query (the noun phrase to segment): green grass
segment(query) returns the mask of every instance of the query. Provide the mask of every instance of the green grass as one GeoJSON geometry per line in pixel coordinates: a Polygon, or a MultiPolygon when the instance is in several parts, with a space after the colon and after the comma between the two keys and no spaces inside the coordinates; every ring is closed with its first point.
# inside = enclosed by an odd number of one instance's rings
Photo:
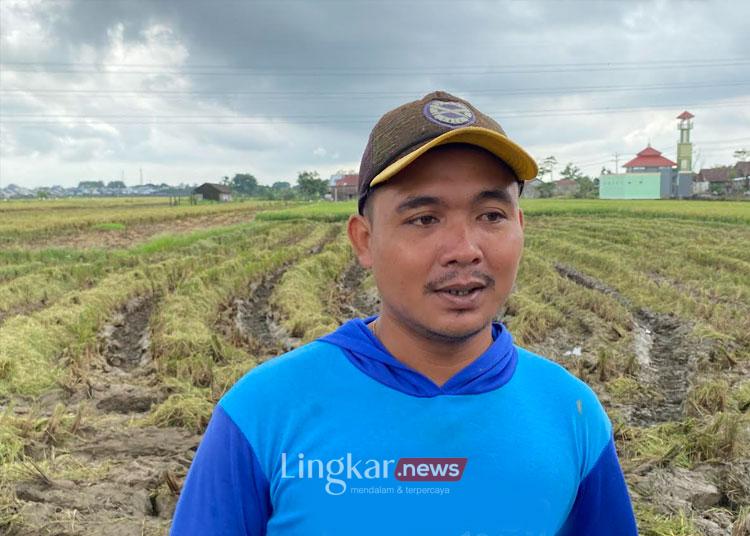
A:
{"type": "Polygon", "coordinates": [[[96,287],[71,294],[51,307],[29,315],[8,318],[0,327],[0,394],[15,393],[36,396],[53,386],[63,372],[66,362],[63,358],[74,359],[88,346],[94,343],[97,330],[114,311],[130,297],[150,292],[165,285],[175,269],[179,270],[190,264],[190,259],[181,258],[148,267],[148,275],[142,268],[107,276],[96,287]]]}
{"type": "Polygon", "coordinates": [[[750,418],[734,412],[719,412],[702,418],[689,417],[680,422],[668,422],[645,428],[624,426],[620,431],[620,449],[629,464],[637,465],[647,463],[656,463],[662,465],[672,465],[689,468],[699,463],[736,460],[747,456],[750,443],[750,418]]]}
{"type": "MultiPolygon", "coordinates": [[[[88,358],[96,352],[96,334],[131,296],[154,295],[154,311],[148,327],[158,378],[171,396],[131,424],[181,427],[202,432],[219,397],[260,360],[253,347],[233,338],[230,312],[233,298],[248,298],[253,285],[280,269],[287,269],[271,295],[272,310],[286,331],[306,342],[338,327],[338,280],[353,259],[343,224],[356,210],[356,202],[246,205],[256,216],[254,222],[177,234],[165,234],[124,249],[29,248],[18,238],[105,229],[198,216],[234,208],[217,204],[197,210],[118,200],[90,204],[85,200],[70,200],[35,222],[40,210],[53,206],[45,203],[0,204],[0,241],[9,246],[0,248],[0,312],[16,313],[0,319],[0,396],[11,404],[0,418],[0,533],[22,522],[12,496],[12,483],[25,475],[24,460],[35,448],[45,452],[68,435],[75,417],[65,407],[43,417],[34,412],[18,417],[11,408],[14,400],[42,395],[60,386],[71,386],[88,358]],[[311,248],[332,237],[336,238],[315,254],[311,248]],[[55,229],[61,218],[71,218],[61,229],[55,229]]],[[[526,216],[526,246],[516,284],[504,317],[517,344],[543,349],[588,382],[616,406],[606,407],[614,422],[619,456],[627,473],[635,467],[721,465],[747,459],[750,442],[750,381],[737,376],[750,352],[750,203],[733,202],[554,200],[521,200],[526,216]],[[641,428],[625,422],[619,404],[638,405],[659,397],[640,383],[634,349],[633,318],[639,308],[673,314],[692,327],[691,335],[712,349],[688,389],[687,418],[641,428]],[[601,282],[609,291],[584,286],[557,271],[560,264],[601,282]],[[580,358],[555,355],[575,346],[584,349],[580,358]]],[[[671,536],[698,534],[691,516],[680,512],[668,515],[650,504],[635,504],[642,535],[671,536]]],[[[42,456],[37,463],[52,475],[77,475],[88,482],[85,470],[58,448],[56,462],[42,456]]],[[[106,467],[91,466],[91,478],[106,478],[106,467]]],[[[745,498],[738,490],[735,503],[745,498]]]]}
{"type": "Polygon", "coordinates": [[[696,528],[694,522],[683,510],[673,515],[667,515],[656,512],[652,507],[639,503],[635,503],[634,508],[637,520],[639,532],[640,536],[702,536],[702,533],[696,528]]]}
{"type": "MultiPolygon", "coordinates": [[[[547,216],[589,216],[610,218],[669,219],[722,223],[750,223],[750,203],[737,201],[721,201],[637,200],[521,199],[521,206],[527,218],[547,216]]],[[[357,212],[357,201],[344,202],[319,202],[284,210],[271,210],[258,214],[258,219],[271,220],[282,220],[303,218],[321,221],[344,221],[357,212]]]]}
{"type": "Polygon", "coordinates": [[[686,400],[688,414],[694,416],[701,416],[713,414],[727,410],[729,406],[730,388],[728,382],[722,379],[716,380],[706,380],[692,387],[689,392],[686,400]]]}
{"type": "Polygon", "coordinates": [[[348,220],[349,216],[357,212],[357,206],[356,202],[317,202],[293,208],[280,210],[270,210],[258,214],[256,218],[263,221],[281,221],[299,219],[308,219],[316,221],[331,222],[338,222],[348,220]]]}
{"type": "Polygon", "coordinates": [[[255,200],[238,202],[169,206],[166,198],[148,202],[123,204],[117,199],[112,200],[104,198],[86,203],[44,202],[31,202],[0,207],[0,244],[13,247],[21,245],[24,240],[41,240],[57,236],[92,230],[92,226],[107,225],[113,222],[127,226],[181,220],[201,216],[229,214],[254,214],[265,209],[290,206],[286,203],[255,200]]]}
{"type": "Polygon", "coordinates": [[[199,388],[187,382],[176,382],[172,381],[171,386],[176,392],[155,408],[144,418],[137,422],[137,424],[165,427],[172,426],[178,426],[197,433],[202,433],[207,425],[214,408],[216,401],[213,397],[209,388],[199,388]]]}
{"type": "Polygon", "coordinates": [[[641,219],[678,219],[733,223],[750,223],[750,203],[738,201],[708,201],[654,200],[544,199],[521,199],[521,205],[527,217],[542,216],[558,216],[569,215],[614,218],[633,217],[641,219]]]}
{"type": "Polygon", "coordinates": [[[327,305],[331,300],[334,287],[347,266],[351,263],[353,257],[346,233],[339,226],[338,237],[321,252],[302,261],[283,275],[270,300],[271,304],[282,313],[281,323],[291,336],[299,338],[304,342],[308,342],[338,328],[338,322],[329,314],[327,305]]]}

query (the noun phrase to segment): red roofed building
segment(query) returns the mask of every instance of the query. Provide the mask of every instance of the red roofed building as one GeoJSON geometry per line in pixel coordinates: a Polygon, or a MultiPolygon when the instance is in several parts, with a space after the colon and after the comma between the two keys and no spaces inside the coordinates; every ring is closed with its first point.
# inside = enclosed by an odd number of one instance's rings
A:
{"type": "Polygon", "coordinates": [[[331,194],[333,197],[334,201],[354,199],[358,197],[358,181],[359,177],[358,174],[347,174],[336,180],[334,184],[331,188],[331,194]]]}
{"type": "Polygon", "coordinates": [[[627,173],[657,172],[664,168],[672,168],[676,166],[676,163],[662,156],[662,153],[653,148],[649,145],[648,147],[638,153],[635,158],[624,164],[627,173]]]}

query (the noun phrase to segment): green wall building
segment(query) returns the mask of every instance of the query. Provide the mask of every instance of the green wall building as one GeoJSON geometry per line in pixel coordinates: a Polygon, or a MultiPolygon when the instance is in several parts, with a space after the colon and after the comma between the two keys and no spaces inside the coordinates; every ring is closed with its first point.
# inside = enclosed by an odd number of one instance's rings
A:
{"type": "Polygon", "coordinates": [[[665,172],[631,173],[601,175],[599,185],[599,198],[604,199],[654,199],[669,198],[672,170],[665,170],[665,172]]]}

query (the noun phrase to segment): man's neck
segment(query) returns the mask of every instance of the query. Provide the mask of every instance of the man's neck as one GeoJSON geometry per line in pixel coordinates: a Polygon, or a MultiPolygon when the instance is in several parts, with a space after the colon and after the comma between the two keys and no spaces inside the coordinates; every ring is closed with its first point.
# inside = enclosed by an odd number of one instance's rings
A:
{"type": "Polygon", "coordinates": [[[436,385],[441,386],[457,373],[468,365],[486,351],[493,341],[491,324],[469,339],[453,344],[447,344],[441,341],[432,340],[414,333],[398,322],[381,314],[376,321],[371,322],[368,326],[393,356],[400,361],[432,380],[436,385]]]}

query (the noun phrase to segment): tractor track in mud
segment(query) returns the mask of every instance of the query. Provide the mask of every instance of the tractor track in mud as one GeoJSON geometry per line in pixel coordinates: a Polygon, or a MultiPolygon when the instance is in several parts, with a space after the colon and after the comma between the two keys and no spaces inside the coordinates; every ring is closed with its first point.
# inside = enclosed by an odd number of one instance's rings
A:
{"type": "MultiPolygon", "coordinates": [[[[78,372],[77,380],[65,402],[69,412],[78,411],[82,418],[73,435],[52,450],[53,456],[97,473],[97,477],[69,478],[48,477],[41,468],[31,477],[17,482],[15,492],[25,524],[10,533],[19,536],[56,535],[63,536],[94,535],[121,536],[163,534],[171,519],[181,483],[175,475],[185,473],[201,437],[182,428],[133,425],[132,419],[144,416],[154,404],[161,402],[168,394],[160,383],[150,355],[148,323],[160,297],[151,294],[131,298],[99,331],[98,350],[78,372]]],[[[31,453],[39,462],[50,456],[50,451],[46,448],[31,453]]]]}
{"type": "MultiPolygon", "coordinates": [[[[660,313],[636,307],[616,290],[595,279],[568,266],[558,263],[554,266],[558,273],[580,285],[610,296],[631,312],[634,343],[633,351],[638,365],[637,380],[643,388],[644,398],[634,404],[613,404],[631,426],[650,428],[664,423],[684,421],[688,415],[686,404],[691,384],[700,380],[701,365],[711,360],[712,343],[699,341],[693,333],[693,325],[672,314],[660,313]]],[[[731,462],[699,464],[689,469],[671,466],[663,460],[651,460],[636,465],[621,460],[632,496],[650,502],[662,513],[682,511],[689,513],[698,533],[708,536],[750,535],[750,531],[733,531],[733,516],[737,516],[737,523],[747,523],[750,530],[750,516],[742,513],[750,498],[750,460],[744,458],[731,462]]]]}
{"type": "Polygon", "coordinates": [[[287,270],[291,267],[292,263],[286,263],[282,267],[250,286],[248,297],[235,297],[225,318],[230,318],[229,335],[232,341],[245,348],[261,362],[288,351],[297,345],[299,341],[288,335],[278,323],[269,302],[274,289],[287,270]]]}
{"type": "MultiPolygon", "coordinates": [[[[271,307],[270,302],[274,289],[285,274],[300,259],[296,259],[285,263],[275,271],[266,275],[258,281],[252,283],[244,296],[234,297],[220,313],[217,328],[229,340],[251,353],[260,363],[296,348],[301,343],[300,339],[292,336],[281,326],[279,314],[271,307]]],[[[307,251],[308,256],[320,253],[326,245],[333,241],[339,230],[334,227],[320,242],[307,251]]]]}
{"type": "Polygon", "coordinates": [[[632,318],[632,329],[634,336],[634,346],[632,350],[639,365],[637,375],[639,381],[645,387],[644,391],[655,395],[650,404],[639,404],[629,409],[628,420],[633,424],[644,426],[682,419],[684,412],[684,405],[690,383],[694,373],[698,359],[703,355],[701,346],[691,337],[692,325],[671,314],[659,313],[636,307],[630,300],[602,282],[575,269],[557,262],[554,267],[559,274],[584,287],[609,296],[629,310],[632,318]]]}
{"type": "Polygon", "coordinates": [[[353,318],[363,318],[378,314],[380,300],[375,289],[368,289],[364,287],[364,282],[368,273],[355,258],[349,265],[343,273],[337,289],[333,313],[340,325],[353,318]]]}

